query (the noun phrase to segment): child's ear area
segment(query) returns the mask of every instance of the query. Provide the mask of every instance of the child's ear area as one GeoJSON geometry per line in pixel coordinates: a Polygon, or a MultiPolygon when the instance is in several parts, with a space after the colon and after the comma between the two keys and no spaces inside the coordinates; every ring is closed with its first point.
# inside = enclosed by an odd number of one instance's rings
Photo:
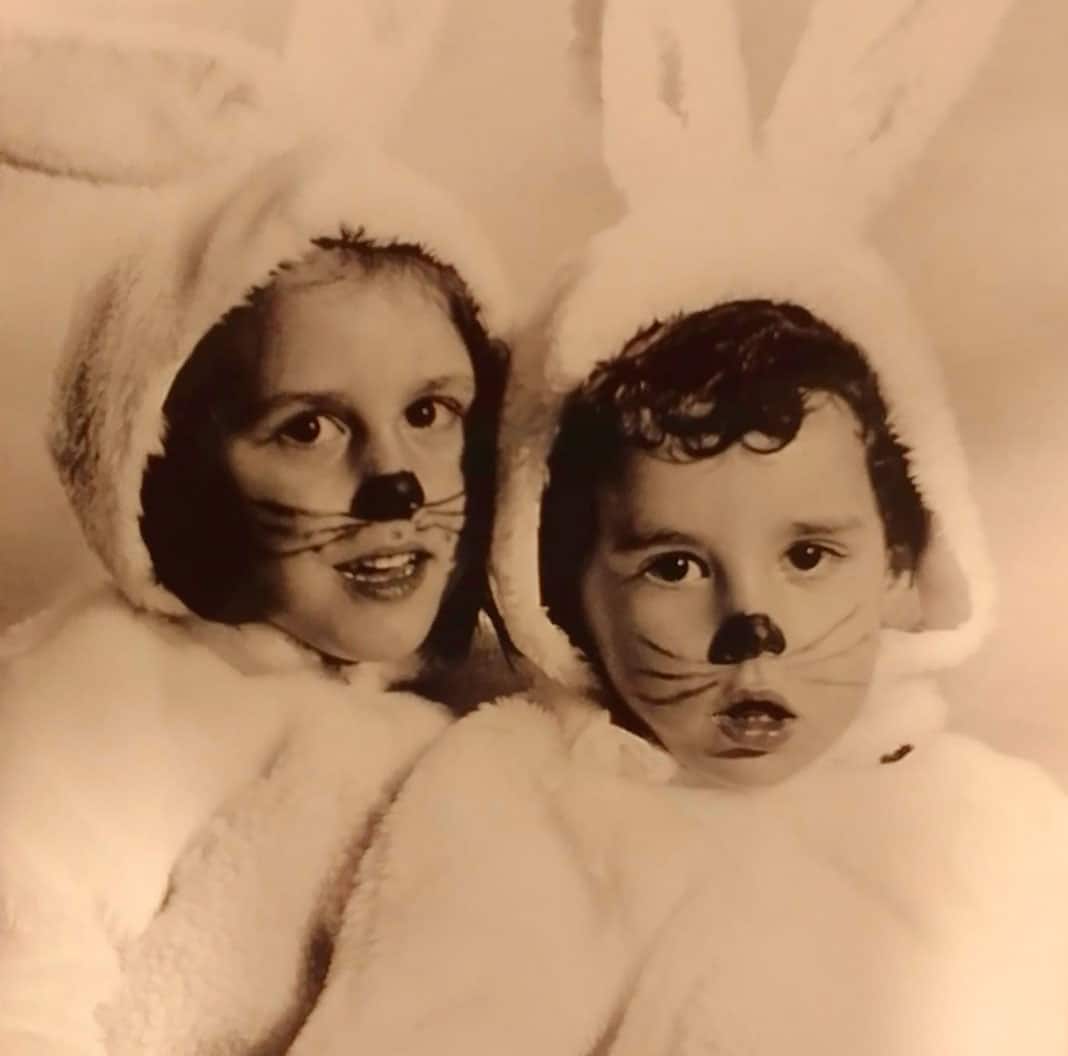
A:
{"type": "Polygon", "coordinates": [[[916,574],[910,567],[904,566],[892,557],[887,566],[884,592],[881,605],[881,623],[884,628],[909,632],[914,632],[924,629],[924,612],[920,589],[916,574]]]}

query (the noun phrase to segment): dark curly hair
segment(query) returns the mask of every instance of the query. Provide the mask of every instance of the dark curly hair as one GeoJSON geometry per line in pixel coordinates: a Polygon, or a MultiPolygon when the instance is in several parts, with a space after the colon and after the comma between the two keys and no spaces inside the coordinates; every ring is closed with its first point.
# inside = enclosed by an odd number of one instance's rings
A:
{"type": "Polygon", "coordinates": [[[810,395],[826,392],[849,405],[860,427],[869,475],[884,528],[892,568],[899,572],[915,568],[929,540],[929,515],[910,476],[907,451],[894,435],[876,377],[861,351],[845,337],[798,305],[760,300],[735,301],[651,327],[634,337],[619,357],[600,365],[564,405],[559,432],[549,459],[550,480],[543,498],[539,546],[542,599],[552,620],[593,660],[596,654],[585,622],[578,587],[598,530],[592,495],[599,483],[618,472],[626,448],[654,450],[662,457],[687,461],[715,456],[738,442],[759,453],[778,450],[792,442],[811,406],[810,395]]]}
{"type": "MultiPolygon", "coordinates": [[[[223,459],[223,437],[248,423],[273,277],[207,331],[177,375],[163,407],[166,431],[162,455],[150,457],[142,480],[140,529],[159,581],[197,615],[209,620],[233,624],[261,620],[267,611],[268,595],[248,514],[223,459]]],[[[442,293],[451,320],[470,354],[477,392],[464,422],[463,472],[466,490],[466,518],[457,546],[457,571],[421,651],[425,660],[452,662],[466,654],[481,610],[486,609],[496,625],[500,622],[492,605],[485,566],[492,528],[496,472],[496,436],[508,354],[504,345],[491,339],[483,326],[476,303],[458,273],[417,245],[404,243],[378,244],[345,230],[339,237],[313,240],[314,249],[339,252],[360,265],[366,274],[390,271],[414,275],[442,293]]]]}

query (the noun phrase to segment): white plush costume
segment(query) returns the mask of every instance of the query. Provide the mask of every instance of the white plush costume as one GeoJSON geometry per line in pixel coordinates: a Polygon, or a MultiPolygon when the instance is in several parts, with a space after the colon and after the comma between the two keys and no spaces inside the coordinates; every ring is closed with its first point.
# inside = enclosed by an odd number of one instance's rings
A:
{"type": "Polygon", "coordinates": [[[366,145],[342,152],[297,143],[284,106],[268,104],[260,76],[267,64],[204,54],[200,38],[125,35],[94,38],[57,30],[38,37],[20,28],[0,40],[25,75],[5,82],[5,106],[32,105],[42,72],[83,71],[82,90],[96,98],[109,147],[90,152],[78,127],[66,142],[56,130],[0,122],[10,164],[67,178],[173,184],[161,192],[150,232],[97,282],[76,316],[58,380],[50,444],[70,499],[112,582],[9,634],[0,682],[0,1050],[5,1056],[263,1054],[285,1050],[323,973],[332,928],[373,815],[424,746],[448,721],[444,708],[411,694],[386,691],[395,672],[367,664],[333,674],[315,654],[266,625],[225,626],[198,619],[157,582],[139,527],[141,482],[149,456],[161,450],[164,400],[175,376],[203,334],[279,265],[305,256],[313,238],[340,236],[342,227],[382,244],[409,243],[456,267],[495,328],[506,309],[493,256],[469,222],[446,198],[366,145]],[[190,139],[186,149],[148,134],[160,119],[190,139]],[[200,174],[188,181],[191,152],[200,174]]]}
{"type": "Polygon", "coordinates": [[[491,1056],[689,1056],[1062,1054],[1068,1047],[1068,801],[1040,770],[947,731],[934,673],[965,658],[991,626],[993,586],[961,451],[935,360],[898,282],[863,235],[863,222],[917,155],[987,49],[1005,2],[819,0],[759,145],[749,128],[742,64],[729,5],[711,0],[609,0],[604,27],[605,150],[609,166],[629,200],[629,215],[592,242],[521,353],[506,409],[494,576],[505,620],[518,646],[548,677],[531,695],[502,700],[455,724],[421,759],[381,826],[351,905],[324,994],[292,1051],[300,1056],[491,1056]],[[866,706],[839,743],[805,772],[775,788],[739,793],[675,785],[673,759],[618,727],[586,695],[593,675],[539,605],[537,541],[540,497],[562,399],[652,322],[747,298],[795,301],[850,337],[869,357],[935,525],[917,577],[924,621],[916,632],[885,631],[866,706]]]}

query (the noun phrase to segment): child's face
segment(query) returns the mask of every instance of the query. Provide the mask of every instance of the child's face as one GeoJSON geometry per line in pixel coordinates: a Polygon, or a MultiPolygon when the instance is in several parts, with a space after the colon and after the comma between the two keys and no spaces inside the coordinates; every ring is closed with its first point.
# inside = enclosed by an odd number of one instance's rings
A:
{"type": "Polygon", "coordinates": [[[599,536],[582,582],[583,608],[607,675],[628,706],[645,720],[680,764],[685,777],[693,783],[742,786],[775,783],[812,761],[836,740],[860,708],[871,680],[880,629],[896,594],[908,583],[890,572],[884,533],[854,415],[836,399],[817,397],[794,439],[778,452],[755,452],[738,443],[715,457],[676,463],[638,449],[628,450],[619,479],[602,487],[598,496],[599,536]]]}
{"type": "Polygon", "coordinates": [[[385,273],[368,276],[358,271],[343,280],[277,289],[271,304],[251,424],[227,440],[226,461],[255,523],[272,610],[266,619],[322,652],[346,660],[394,660],[411,655],[425,641],[453,569],[457,539],[464,520],[463,419],[474,397],[475,383],[469,355],[440,298],[416,277],[385,273]]]}

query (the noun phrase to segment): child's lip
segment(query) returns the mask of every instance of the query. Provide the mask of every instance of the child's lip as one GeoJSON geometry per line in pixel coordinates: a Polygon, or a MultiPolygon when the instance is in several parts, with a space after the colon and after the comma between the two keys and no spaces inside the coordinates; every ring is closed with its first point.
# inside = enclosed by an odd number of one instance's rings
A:
{"type": "Polygon", "coordinates": [[[744,758],[757,757],[779,749],[790,737],[796,715],[788,706],[784,697],[769,690],[759,689],[747,689],[730,693],[716,715],[718,729],[733,747],[716,753],[719,758],[744,758]]]}
{"type": "Polygon", "coordinates": [[[772,690],[760,688],[750,688],[742,690],[735,690],[726,696],[716,715],[732,714],[736,715],[747,710],[765,710],[779,718],[786,720],[797,718],[796,714],[789,708],[786,698],[772,690]]]}
{"type": "Polygon", "coordinates": [[[427,564],[433,557],[424,547],[381,547],[344,562],[334,565],[335,570],[343,577],[347,589],[356,596],[379,602],[399,601],[412,596],[425,580],[427,564]]]}
{"type": "Polygon", "coordinates": [[[739,747],[735,747],[711,753],[713,758],[733,759],[750,758],[761,758],[768,754],[767,752],[755,749],[739,747]]]}

